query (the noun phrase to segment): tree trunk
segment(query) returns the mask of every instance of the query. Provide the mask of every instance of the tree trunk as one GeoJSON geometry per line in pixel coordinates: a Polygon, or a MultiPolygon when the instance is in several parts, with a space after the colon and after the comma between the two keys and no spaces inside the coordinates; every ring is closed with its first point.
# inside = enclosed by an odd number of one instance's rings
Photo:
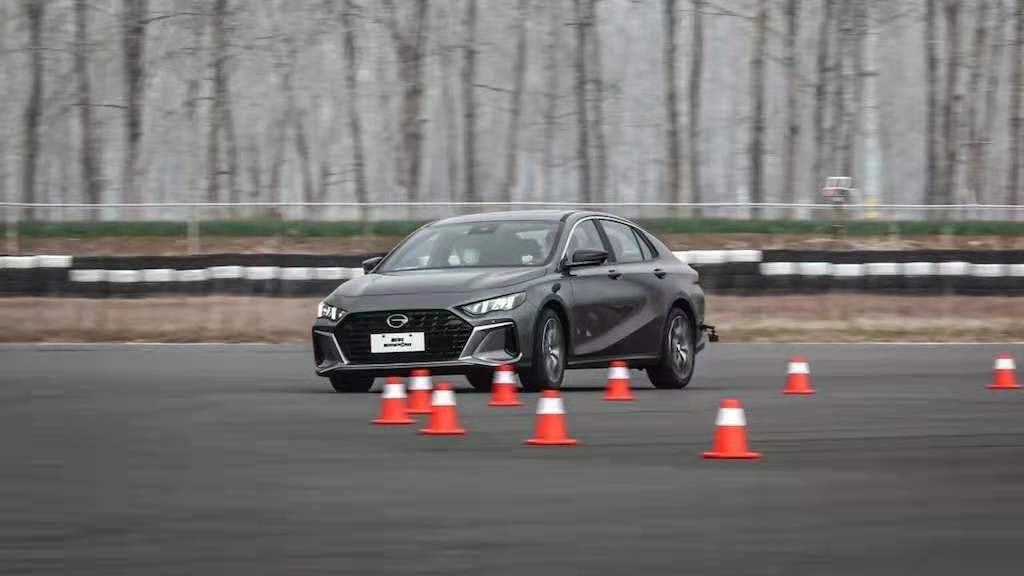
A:
{"type": "MultiPolygon", "coordinates": [[[[402,152],[397,157],[398,187],[405,189],[406,200],[420,200],[420,177],[422,138],[421,113],[423,101],[423,72],[424,50],[427,32],[427,22],[428,0],[416,0],[411,25],[411,30],[407,32],[402,31],[394,0],[385,0],[383,4],[398,60],[399,74],[402,86],[401,116],[402,152]]],[[[470,0],[471,8],[475,13],[475,0],[470,0]]]]}
{"type": "Polygon", "coordinates": [[[607,196],[606,184],[607,174],[607,149],[604,134],[604,92],[601,38],[597,12],[599,0],[589,0],[585,30],[587,38],[589,60],[586,66],[591,87],[591,100],[593,112],[589,117],[591,124],[590,130],[594,136],[595,164],[593,168],[594,186],[591,196],[591,201],[604,201],[607,196]]]}
{"type": "Polygon", "coordinates": [[[126,115],[125,120],[125,147],[123,160],[122,195],[125,202],[141,202],[146,199],[139,185],[140,172],[139,165],[140,148],[143,135],[145,66],[146,33],[148,13],[148,0],[123,0],[122,42],[126,115]]]}
{"type": "MultiPolygon", "coordinates": [[[[99,159],[99,145],[96,135],[96,128],[93,112],[91,82],[89,63],[91,50],[88,23],[88,4],[86,0],[75,0],[75,41],[74,62],[77,81],[80,130],[80,160],[81,178],[86,202],[96,204],[101,201],[102,187],[102,171],[99,159]]],[[[90,217],[99,216],[97,211],[89,211],[90,217]]]]}
{"type": "Polygon", "coordinates": [[[879,35],[876,22],[876,7],[875,0],[865,0],[863,19],[864,23],[865,65],[863,80],[864,86],[862,112],[864,116],[863,130],[864,144],[864,182],[865,200],[881,201],[884,196],[882,175],[883,157],[881,146],[881,132],[879,115],[878,86],[879,71],[878,62],[878,43],[879,35]]]}
{"type": "Polygon", "coordinates": [[[979,202],[995,202],[995,197],[989,190],[989,175],[990,171],[989,156],[997,107],[999,84],[1003,68],[1003,52],[1005,37],[1005,30],[1008,17],[1005,3],[1001,0],[997,0],[997,10],[992,24],[994,28],[992,33],[991,54],[988,60],[987,71],[984,116],[979,137],[984,144],[980,146],[978,162],[980,168],[978,178],[979,202]]]}
{"type": "Polygon", "coordinates": [[[480,200],[476,184],[476,162],[475,158],[476,148],[475,136],[476,122],[475,78],[476,66],[477,0],[467,0],[467,7],[465,17],[465,26],[466,36],[464,48],[465,59],[463,73],[464,130],[464,191],[467,202],[476,202],[480,200]]]}
{"type": "Polygon", "coordinates": [[[509,115],[509,124],[506,143],[505,170],[504,182],[501,188],[506,202],[511,202],[517,183],[518,164],[517,159],[521,112],[527,60],[526,23],[529,12],[529,0],[518,0],[518,17],[516,27],[516,37],[515,62],[513,68],[513,87],[512,100],[509,115]]]}
{"type": "Polygon", "coordinates": [[[829,65],[831,58],[830,50],[831,44],[830,34],[833,27],[835,0],[823,0],[823,10],[818,32],[817,69],[817,80],[815,88],[815,103],[813,115],[815,151],[814,155],[812,177],[812,201],[818,201],[818,186],[824,182],[826,166],[828,136],[827,117],[829,86],[829,65]]]}
{"type": "Polygon", "coordinates": [[[558,67],[560,50],[561,11],[559,2],[547,2],[549,10],[547,17],[548,35],[545,47],[545,65],[544,120],[542,160],[542,194],[541,199],[548,197],[552,189],[552,176],[554,161],[554,145],[556,134],[556,122],[561,74],[558,67]]]}
{"type": "Polygon", "coordinates": [[[960,0],[945,0],[946,64],[946,80],[943,113],[944,138],[945,144],[944,156],[945,170],[943,181],[945,185],[939,203],[944,204],[953,204],[956,200],[958,152],[960,143],[959,130],[959,105],[961,97],[959,90],[959,73],[961,65],[960,52],[960,0]]]}
{"type": "Polygon", "coordinates": [[[944,185],[942,181],[939,159],[943,144],[939,116],[939,66],[937,28],[937,0],[925,0],[925,49],[926,71],[926,105],[927,127],[926,157],[927,165],[925,195],[927,204],[939,203],[944,185]]]}
{"type": "Polygon", "coordinates": [[[211,67],[213,78],[213,92],[210,110],[210,120],[207,159],[208,185],[207,195],[210,202],[217,202],[222,201],[220,180],[221,172],[221,134],[224,128],[223,93],[225,70],[224,63],[226,47],[225,13],[227,0],[215,0],[213,5],[212,20],[212,44],[213,55],[211,61],[211,67]]]}
{"type": "MultiPolygon", "coordinates": [[[[353,0],[345,0],[343,19],[343,35],[346,94],[348,102],[348,122],[352,140],[353,167],[355,180],[354,189],[356,201],[362,204],[368,201],[368,196],[362,130],[362,121],[360,116],[358,75],[359,59],[357,50],[355,25],[356,21],[355,5],[353,0]]],[[[369,209],[365,207],[360,207],[360,219],[364,221],[369,220],[369,209]]]]}
{"type": "MultiPolygon", "coordinates": [[[[758,11],[755,22],[755,37],[751,65],[751,89],[752,107],[751,134],[749,150],[750,175],[749,173],[751,201],[755,203],[764,203],[763,176],[763,139],[765,127],[765,96],[764,67],[769,15],[769,0],[758,0],[758,11]]],[[[764,210],[758,207],[752,211],[754,218],[760,218],[764,210]]]]}
{"type": "MultiPolygon", "coordinates": [[[[27,105],[24,113],[25,135],[22,183],[22,202],[31,203],[36,202],[36,177],[39,158],[39,127],[44,95],[44,62],[42,40],[42,34],[46,3],[33,0],[24,0],[24,7],[28,23],[28,47],[31,65],[31,82],[27,105]]],[[[24,214],[26,219],[31,220],[35,217],[34,209],[26,208],[24,214]]]]}
{"type": "MultiPolygon", "coordinates": [[[[459,141],[461,137],[458,124],[456,93],[456,66],[454,62],[453,53],[457,51],[459,47],[455,44],[442,40],[439,57],[443,112],[445,123],[445,154],[448,189],[448,200],[457,201],[462,198],[459,188],[461,183],[458,172],[458,166],[460,154],[459,141]]],[[[443,27],[440,33],[442,39],[446,39],[452,37],[452,29],[450,21],[452,10],[451,4],[441,4],[440,12],[443,16],[443,27]]]]}
{"type": "MultiPolygon", "coordinates": [[[[797,186],[796,163],[800,131],[799,88],[799,65],[797,47],[799,32],[799,22],[800,0],[786,0],[785,10],[786,22],[786,31],[784,39],[785,51],[786,101],[787,128],[785,135],[785,145],[782,188],[782,202],[792,203],[796,200],[795,191],[797,186]]],[[[795,217],[797,211],[791,210],[788,217],[795,217]]]]}
{"type": "Polygon", "coordinates": [[[586,56],[587,32],[588,21],[582,0],[575,0],[576,34],[576,57],[575,70],[577,121],[577,154],[579,166],[578,171],[578,197],[580,202],[587,203],[591,202],[592,197],[591,180],[591,169],[589,159],[589,125],[587,119],[586,87],[587,81],[586,56]]]}
{"type": "MultiPolygon", "coordinates": [[[[701,169],[702,159],[700,142],[701,138],[701,120],[704,36],[703,14],[704,6],[704,0],[692,0],[692,38],[691,61],[689,89],[689,172],[692,203],[700,204],[703,200],[703,195],[701,177],[701,169]]],[[[698,218],[703,216],[701,207],[697,206],[692,213],[698,218]]]]}
{"type": "Polygon", "coordinates": [[[676,68],[677,52],[676,9],[675,0],[663,0],[663,43],[664,87],[665,91],[667,155],[665,167],[666,171],[667,201],[674,202],[682,201],[680,181],[680,148],[676,68]]]}
{"type": "Polygon", "coordinates": [[[1011,86],[1010,112],[1011,116],[1008,191],[1007,202],[1012,205],[1019,205],[1021,198],[1021,173],[1024,168],[1024,0],[1017,0],[1016,5],[1015,28],[1015,39],[1012,62],[1012,74],[1013,78],[1011,86]]]}
{"type": "Polygon", "coordinates": [[[969,83],[970,96],[967,100],[967,123],[968,127],[967,146],[968,157],[966,181],[971,203],[981,203],[981,192],[979,185],[981,170],[980,164],[981,150],[985,145],[980,139],[981,128],[980,124],[981,118],[980,110],[984,103],[984,67],[988,46],[990,0],[977,0],[975,15],[975,25],[969,69],[969,83]]]}

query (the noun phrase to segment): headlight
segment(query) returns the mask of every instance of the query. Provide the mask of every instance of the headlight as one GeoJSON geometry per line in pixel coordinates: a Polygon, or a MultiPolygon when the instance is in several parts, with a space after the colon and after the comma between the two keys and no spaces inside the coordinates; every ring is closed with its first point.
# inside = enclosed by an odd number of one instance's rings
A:
{"type": "Polygon", "coordinates": [[[328,304],[324,302],[320,302],[317,307],[317,318],[324,318],[333,321],[338,321],[345,315],[345,311],[337,307],[328,304]]]}
{"type": "Polygon", "coordinates": [[[462,309],[475,316],[479,316],[496,311],[506,311],[511,310],[517,307],[525,301],[525,293],[516,293],[470,304],[463,306],[462,309]]]}

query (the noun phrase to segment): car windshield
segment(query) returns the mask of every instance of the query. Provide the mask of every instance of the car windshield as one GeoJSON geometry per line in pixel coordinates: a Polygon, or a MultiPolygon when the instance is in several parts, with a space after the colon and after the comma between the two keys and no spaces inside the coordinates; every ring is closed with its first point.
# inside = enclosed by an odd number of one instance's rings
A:
{"type": "Polygon", "coordinates": [[[419,230],[396,250],[382,265],[381,272],[391,272],[411,270],[477,267],[508,267],[539,266],[548,261],[553,250],[559,226],[559,222],[541,221],[489,221],[449,224],[430,226],[419,230]]]}

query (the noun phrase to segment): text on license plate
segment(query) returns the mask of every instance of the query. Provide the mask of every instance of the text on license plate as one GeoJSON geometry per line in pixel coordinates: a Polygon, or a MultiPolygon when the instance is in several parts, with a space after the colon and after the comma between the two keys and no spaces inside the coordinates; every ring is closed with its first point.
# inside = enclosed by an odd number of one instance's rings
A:
{"type": "Polygon", "coordinates": [[[371,348],[371,353],[412,352],[420,352],[425,351],[424,336],[424,332],[415,332],[411,333],[370,334],[371,348]]]}

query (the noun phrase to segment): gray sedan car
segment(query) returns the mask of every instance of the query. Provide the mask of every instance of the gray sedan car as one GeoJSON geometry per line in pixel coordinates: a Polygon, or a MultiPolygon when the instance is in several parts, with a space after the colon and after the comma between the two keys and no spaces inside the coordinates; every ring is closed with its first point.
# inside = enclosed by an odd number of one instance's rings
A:
{"type": "Polygon", "coordinates": [[[404,375],[417,368],[427,368],[434,374],[464,374],[476,389],[489,390],[494,366],[515,364],[525,390],[560,388],[566,369],[604,367],[612,360],[626,360],[632,368],[644,369],[657,388],[683,388],[691,381],[697,352],[703,348],[708,327],[704,323],[704,296],[696,271],[675,257],[663,243],[630,221],[608,214],[584,211],[535,210],[499,212],[449,218],[422,226],[384,256],[363,262],[364,275],[343,283],[319,305],[312,333],[315,367],[340,392],[367,391],[377,376],[404,375]]]}

